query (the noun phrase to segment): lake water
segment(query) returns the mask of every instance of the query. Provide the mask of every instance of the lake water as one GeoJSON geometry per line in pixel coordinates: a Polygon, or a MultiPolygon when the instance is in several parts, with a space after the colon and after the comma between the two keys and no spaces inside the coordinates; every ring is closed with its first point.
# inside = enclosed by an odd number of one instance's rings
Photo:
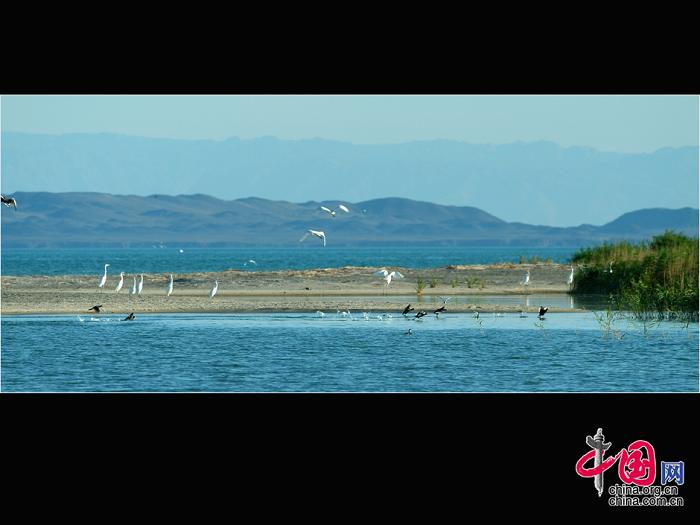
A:
{"type": "Polygon", "coordinates": [[[312,313],[256,314],[142,314],[134,322],[121,322],[121,316],[2,316],[1,390],[5,391],[84,392],[128,391],[233,392],[695,392],[699,390],[698,365],[698,323],[665,322],[651,326],[620,318],[607,333],[592,312],[549,314],[540,322],[533,313],[522,319],[518,314],[494,315],[448,314],[416,321],[396,315],[380,320],[375,312],[366,320],[356,312],[351,317],[329,312],[324,316],[312,313]]]}
{"type": "Polygon", "coordinates": [[[217,248],[182,248],[182,254],[179,247],[127,249],[1,249],[2,275],[99,275],[104,273],[104,263],[110,263],[110,271],[133,273],[174,273],[209,272],[231,269],[250,271],[272,271],[293,269],[334,268],[349,266],[429,268],[442,267],[453,264],[481,264],[505,262],[517,263],[521,256],[528,258],[536,256],[543,260],[549,258],[554,262],[566,263],[577,249],[556,247],[423,247],[417,248],[395,247],[374,247],[370,248],[334,247],[308,244],[291,247],[217,248]],[[256,264],[248,263],[252,259],[256,264]]]}

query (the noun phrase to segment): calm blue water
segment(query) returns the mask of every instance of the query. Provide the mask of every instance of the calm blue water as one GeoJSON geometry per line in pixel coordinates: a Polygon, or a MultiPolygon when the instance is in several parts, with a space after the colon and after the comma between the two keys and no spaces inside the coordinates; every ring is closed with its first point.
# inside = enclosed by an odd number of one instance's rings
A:
{"type": "Polygon", "coordinates": [[[698,391],[698,325],[666,322],[650,327],[623,320],[616,321],[607,337],[592,312],[578,314],[549,314],[542,323],[533,314],[521,320],[516,313],[499,317],[484,314],[477,320],[469,314],[452,314],[415,321],[394,314],[391,319],[379,320],[374,313],[366,321],[356,312],[351,319],[331,312],[322,317],[315,314],[202,314],[138,315],[134,322],[119,322],[120,316],[2,316],[1,390],[5,391],[116,391],[333,392],[337,391],[406,392],[458,391],[475,392],[529,392],[698,391]],[[414,334],[404,335],[409,326],[414,334]]]}
{"type": "Polygon", "coordinates": [[[502,262],[518,262],[520,255],[528,258],[536,256],[542,260],[550,257],[554,262],[566,263],[577,248],[545,247],[530,248],[524,247],[427,247],[413,248],[397,247],[379,248],[324,247],[307,244],[296,247],[240,248],[183,248],[183,254],[178,247],[135,249],[2,249],[2,275],[74,275],[103,274],[105,262],[110,264],[109,273],[117,275],[121,271],[128,273],[182,273],[220,271],[231,269],[257,271],[272,271],[292,269],[333,268],[352,266],[428,268],[459,264],[480,264],[502,262]],[[252,258],[258,265],[247,263],[252,258]]]}

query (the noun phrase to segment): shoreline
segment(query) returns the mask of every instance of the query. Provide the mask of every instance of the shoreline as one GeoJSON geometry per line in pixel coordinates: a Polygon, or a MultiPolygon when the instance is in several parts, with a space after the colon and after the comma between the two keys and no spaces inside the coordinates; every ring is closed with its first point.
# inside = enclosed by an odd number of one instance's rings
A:
{"type": "Polygon", "coordinates": [[[449,298],[446,312],[538,312],[540,305],[548,306],[550,312],[578,312],[586,309],[575,308],[566,283],[569,265],[540,263],[519,265],[511,264],[477,265],[426,269],[397,268],[406,278],[392,280],[388,287],[382,279],[373,277],[374,267],[352,267],[261,272],[248,272],[232,270],[174,275],[174,292],[167,298],[165,290],[169,280],[169,273],[145,274],[143,293],[139,296],[130,295],[134,274],[125,275],[123,287],[119,293],[114,292],[120,275],[109,274],[104,290],[98,290],[99,275],[23,276],[1,276],[0,315],[91,315],[88,309],[94,305],[103,304],[102,314],[155,313],[183,313],[332,312],[350,310],[354,312],[401,312],[408,303],[429,313],[443,304],[440,297],[449,298]],[[531,284],[526,287],[522,283],[526,269],[531,271],[531,284]],[[212,300],[208,294],[216,279],[220,287],[212,300]],[[425,288],[418,294],[418,283],[422,281],[425,288]]]}

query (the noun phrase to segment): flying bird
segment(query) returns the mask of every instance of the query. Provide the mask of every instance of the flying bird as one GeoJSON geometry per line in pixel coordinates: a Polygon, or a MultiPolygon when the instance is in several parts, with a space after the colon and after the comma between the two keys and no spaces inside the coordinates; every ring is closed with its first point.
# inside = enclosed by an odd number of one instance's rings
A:
{"type": "Polygon", "coordinates": [[[173,290],[173,276],[174,275],[170,274],[170,280],[168,285],[166,289],[166,297],[168,297],[172,294],[173,290]]]}
{"type": "Polygon", "coordinates": [[[405,277],[399,272],[397,271],[388,272],[386,269],[383,269],[373,273],[374,276],[383,278],[385,282],[385,287],[388,287],[392,279],[392,278],[401,279],[405,277]]]}
{"type": "Polygon", "coordinates": [[[91,308],[87,310],[89,311],[93,311],[96,313],[100,313],[100,308],[104,305],[96,305],[91,308]]]}
{"type": "Polygon", "coordinates": [[[17,206],[17,202],[15,198],[11,197],[7,197],[1,194],[0,195],[0,199],[2,203],[8,207],[13,207],[16,212],[17,206]]]}
{"type": "Polygon", "coordinates": [[[345,206],[346,205],[341,204],[334,210],[332,210],[327,207],[323,206],[320,207],[320,211],[321,210],[329,214],[333,217],[335,217],[338,210],[341,210],[348,214],[350,210],[345,206]]]}
{"type": "Polygon", "coordinates": [[[302,237],[299,241],[299,242],[303,242],[309,235],[312,235],[319,238],[323,241],[323,245],[325,248],[326,244],[326,240],[325,233],[322,231],[308,230],[302,237]]]}
{"type": "Polygon", "coordinates": [[[102,290],[106,282],[107,276],[107,267],[111,265],[109,264],[105,264],[104,274],[101,279],[99,284],[98,287],[99,288],[102,290]]]}
{"type": "Polygon", "coordinates": [[[257,265],[257,262],[256,261],[251,259],[246,262],[244,262],[244,266],[247,266],[248,263],[255,265],[257,265]]]}
{"type": "Polygon", "coordinates": [[[124,321],[133,321],[135,318],[134,314],[132,311],[127,317],[122,320],[124,321]]]}
{"type": "Polygon", "coordinates": [[[216,279],[215,284],[209,293],[209,299],[212,299],[217,292],[219,283],[218,282],[216,279]]]}
{"type": "Polygon", "coordinates": [[[428,314],[425,311],[421,310],[422,311],[417,312],[415,318],[418,319],[428,314]]]}
{"type": "Polygon", "coordinates": [[[443,313],[446,311],[446,307],[443,303],[443,305],[437,309],[434,310],[436,317],[440,314],[438,313],[443,313]]]}
{"type": "Polygon", "coordinates": [[[119,293],[123,286],[124,282],[124,272],[120,272],[120,280],[115,290],[115,293],[119,293]]]}
{"type": "Polygon", "coordinates": [[[546,308],[541,306],[540,306],[538,318],[543,319],[544,319],[544,317],[549,308],[547,306],[546,308]]]}
{"type": "Polygon", "coordinates": [[[414,310],[413,306],[412,308],[410,303],[404,309],[402,313],[404,316],[409,312],[414,310]]]}

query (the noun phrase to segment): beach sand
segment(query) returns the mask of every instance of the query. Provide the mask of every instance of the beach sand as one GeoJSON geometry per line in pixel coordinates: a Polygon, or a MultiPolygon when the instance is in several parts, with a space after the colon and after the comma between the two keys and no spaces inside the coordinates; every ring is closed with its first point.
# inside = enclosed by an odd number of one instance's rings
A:
{"type": "MultiPolygon", "coordinates": [[[[129,292],[133,284],[133,274],[125,275],[124,286],[118,294],[114,292],[120,275],[110,274],[103,292],[98,289],[99,275],[39,276],[1,276],[0,310],[3,315],[26,314],[89,314],[88,309],[94,305],[103,304],[102,314],[155,313],[197,313],[315,311],[333,312],[347,310],[362,312],[400,312],[409,301],[416,309],[432,310],[443,304],[439,297],[458,296],[463,299],[446,303],[449,312],[538,311],[539,305],[527,308],[517,305],[482,304],[485,296],[519,295],[524,298],[526,294],[566,294],[569,288],[566,282],[570,269],[568,265],[540,263],[536,264],[501,264],[452,266],[429,269],[391,268],[400,271],[406,278],[395,280],[386,288],[383,280],[372,276],[378,267],[349,267],[330,269],[244,272],[235,270],[174,275],[174,293],[168,298],[165,293],[170,274],[144,274],[144,287],[141,296],[132,296],[129,292]],[[216,296],[210,300],[208,294],[216,279],[220,282],[216,296]],[[530,284],[526,287],[521,283],[528,268],[531,272],[530,284]],[[421,295],[417,295],[417,282],[420,278],[426,283],[421,295]],[[468,297],[481,298],[472,304],[468,297]]],[[[564,308],[550,308],[550,311],[577,311],[564,308]]]]}

